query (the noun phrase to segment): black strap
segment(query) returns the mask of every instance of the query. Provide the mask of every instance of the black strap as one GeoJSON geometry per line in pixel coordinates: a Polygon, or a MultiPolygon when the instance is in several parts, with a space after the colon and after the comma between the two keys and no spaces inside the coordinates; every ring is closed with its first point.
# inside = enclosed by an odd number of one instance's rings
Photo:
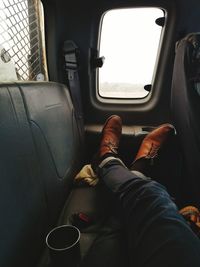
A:
{"type": "Polygon", "coordinates": [[[65,65],[65,69],[67,73],[68,84],[69,86],[70,92],[74,106],[75,111],[75,115],[78,123],[79,132],[81,140],[83,140],[84,132],[83,114],[82,111],[81,94],[79,77],[78,72],[79,68],[78,63],[78,56],[79,52],[78,48],[74,42],[70,40],[68,40],[64,42],[63,51],[64,51],[65,65]]]}

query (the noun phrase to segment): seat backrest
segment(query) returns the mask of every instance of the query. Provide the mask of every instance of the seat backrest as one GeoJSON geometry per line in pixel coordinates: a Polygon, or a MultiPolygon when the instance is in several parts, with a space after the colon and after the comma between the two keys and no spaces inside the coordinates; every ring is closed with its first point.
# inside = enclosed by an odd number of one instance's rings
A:
{"type": "Polygon", "coordinates": [[[183,39],[177,43],[176,53],[173,76],[172,89],[172,112],[175,126],[177,130],[177,136],[179,139],[183,152],[184,160],[187,174],[186,177],[188,189],[191,189],[191,193],[194,201],[199,203],[200,197],[200,181],[199,177],[200,169],[200,33],[193,33],[188,35],[183,39]]]}
{"type": "Polygon", "coordinates": [[[55,225],[61,210],[70,190],[73,177],[80,165],[80,155],[81,147],[76,120],[74,116],[74,110],[68,90],[65,86],[54,83],[32,83],[0,84],[0,179],[1,183],[0,192],[0,209],[2,216],[0,223],[0,266],[12,267],[21,266],[35,266],[39,258],[45,243],[45,237],[47,232],[55,225]]]}

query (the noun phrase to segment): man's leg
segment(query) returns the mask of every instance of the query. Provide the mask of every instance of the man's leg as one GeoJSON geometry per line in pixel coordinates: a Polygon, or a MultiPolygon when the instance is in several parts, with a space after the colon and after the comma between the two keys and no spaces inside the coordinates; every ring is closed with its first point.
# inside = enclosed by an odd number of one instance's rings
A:
{"type": "Polygon", "coordinates": [[[132,172],[125,168],[118,159],[110,157],[109,159],[105,158],[100,165],[98,173],[108,188],[117,196],[120,201],[127,231],[129,253],[131,266],[146,266],[151,267],[164,266],[168,267],[173,266],[190,266],[195,267],[200,266],[200,240],[194,234],[186,222],[178,212],[177,208],[162,185],[140,174],[132,172]]]}
{"type": "MultiPolygon", "coordinates": [[[[120,117],[113,116],[108,119],[103,128],[99,152],[99,162],[98,175],[118,198],[120,202],[127,231],[129,253],[131,266],[135,267],[139,266],[156,267],[168,267],[172,266],[181,267],[200,267],[200,241],[193,233],[185,221],[178,212],[177,208],[163,186],[138,172],[132,172],[125,167],[118,157],[117,152],[121,135],[122,123],[120,117]]],[[[148,171],[147,167],[159,153],[161,147],[174,131],[172,125],[167,124],[161,126],[145,137],[133,163],[131,169],[141,171],[143,170],[148,171]]]]}

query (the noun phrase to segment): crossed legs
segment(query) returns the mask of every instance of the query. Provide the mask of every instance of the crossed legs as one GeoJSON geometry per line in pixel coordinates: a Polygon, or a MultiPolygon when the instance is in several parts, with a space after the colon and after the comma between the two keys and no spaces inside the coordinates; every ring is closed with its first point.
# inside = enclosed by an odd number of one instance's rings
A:
{"type": "Polygon", "coordinates": [[[103,130],[99,153],[99,161],[98,174],[105,184],[117,197],[121,206],[122,214],[124,220],[127,236],[130,264],[130,266],[166,267],[175,266],[200,267],[200,241],[190,228],[182,216],[178,213],[178,209],[166,191],[165,187],[142,174],[142,168],[146,168],[151,160],[157,155],[162,144],[166,141],[172,130],[171,126],[167,125],[161,126],[160,130],[156,132],[152,132],[143,142],[130,171],[118,157],[117,150],[119,143],[121,128],[121,119],[117,116],[112,116],[106,123],[103,130]]]}

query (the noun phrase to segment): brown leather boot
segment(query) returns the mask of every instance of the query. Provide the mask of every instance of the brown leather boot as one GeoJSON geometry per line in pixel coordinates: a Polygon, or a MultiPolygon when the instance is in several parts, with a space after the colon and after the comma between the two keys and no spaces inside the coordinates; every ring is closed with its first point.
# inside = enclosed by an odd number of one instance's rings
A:
{"type": "Polygon", "coordinates": [[[103,127],[101,135],[100,146],[98,151],[93,157],[91,161],[91,165],[94,172],[97,173],[98,169],[98,167],[101,161],[108,156],[117,156],[119,143],[121,135],[122,129],[122,121],[120,117],[116,115],[112,115],[112,116],[108,118],[103,127]]]}
{"type": "Polygon", "coordinates": [[[102,131],[100,146],[99,151],[99,158],[101,158],[105,156],[106,154],[117,155],[118,151],[118,148],[122,130],[122,121],[120,117],[116,115],[112,115],[114,116],[109,117],[105,123],[103,128],[102,131]]]}
{"type": "Polygon", "coordinates": [[[175,134],[175,128],[170,124],[163,124],[148,134],[147,135],[142,142],[142,143],[136,156],[134,161],[131,165],[131,170],[137,170],[143,171],[140,169],[144,168],[145,170],[146,165],[150,165],[153,159],[158,156],[159,151],[160,149],[167,140],[168,138],[174,134],[175,134]]]}

